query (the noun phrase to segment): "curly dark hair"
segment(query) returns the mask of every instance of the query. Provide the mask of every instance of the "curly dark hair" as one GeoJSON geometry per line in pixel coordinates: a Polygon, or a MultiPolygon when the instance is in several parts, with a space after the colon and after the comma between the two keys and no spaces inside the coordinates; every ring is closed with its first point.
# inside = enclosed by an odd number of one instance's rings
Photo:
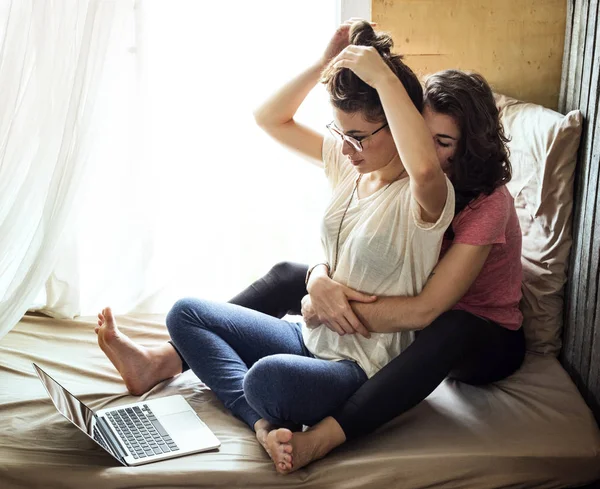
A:
{"type": "MultiPolygon", "coordinates": [[[[362,112],[366,120],[373,122],[382,122],[386,120],[385,114],[377,91],[359,78],[353,71],[347,68],[334,68],[331,63],[323,72],[321,82],[325,84],[330,96],[330,100],[333,106],[347,113],[362,112]]],[[[421,112],[423,107],[423,90],[420,81],[411,69],[403,63],[401,55],[390,53],[393,46],[393,40],[387,33],[376,33],[368,21],[358,21],[351,26],[349,34],[351,45],[366,46],[374,47],[391,70],[400,80],[416,108],[421,112]]]]}
{"type": "Polygon", "coordinates": [[[456,70],[445,70],[426,77],[423,103],[434,111],[451,116],[457,123],[460,129],[461,135],[456,154],[450,161],[450,170],[446,172],[455,189],[456,200],[455,213],[457,214],[481,194],[489,195],[498,187],[507,183],[511,180],[512,173],[508,150],[506,143],[510,140],[505,136],[491,88],[483,77],[476,73],[468,73],[456,70]]]}

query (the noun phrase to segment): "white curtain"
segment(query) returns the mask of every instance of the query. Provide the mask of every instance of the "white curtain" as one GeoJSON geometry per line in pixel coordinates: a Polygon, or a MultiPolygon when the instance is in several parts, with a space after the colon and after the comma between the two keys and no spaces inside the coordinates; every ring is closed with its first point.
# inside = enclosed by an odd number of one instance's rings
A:
{"type": "MultiPolygon", "coordinates": [[[[98,94],[98,122],[89,158],[93,171],[80,206],[77,223],[66,233],[58,261],[46,285],[43,311],[61,317],[92,315],[108,304],[118,313],[165,313],[177,298],[191,295],[225,301],[281,260],[312,262],[320,259],[319,220],[329,195],[323,171],[280,147],[256,128],[251,111],[275,89],[319,57],[337,25],[337,0],[304,0],[300,2],[269,0],[214,2],[183,0],[164,2],[147,0],[136,3],[133,41],[123,43],[121,50],[107,61],[107,73],[98,94]]],[[[332,116],[323,87],[316,88],[298,114],[302,121],[324,130],[332,116]]]]}
{"type": "Polygon", "coordinates": [[[113,41],[128,13],[132,12],[132,2],[100,0],[57,0],[52,2],[29,0],[2,0],[0,4],[0,302],[0,339],[14,326],[32,303],[51,272],[65,237],[73,227],[82,199],[83,182],[92,166],[89,156],[93,127],[92,120],[105,64],[113,41]]]}

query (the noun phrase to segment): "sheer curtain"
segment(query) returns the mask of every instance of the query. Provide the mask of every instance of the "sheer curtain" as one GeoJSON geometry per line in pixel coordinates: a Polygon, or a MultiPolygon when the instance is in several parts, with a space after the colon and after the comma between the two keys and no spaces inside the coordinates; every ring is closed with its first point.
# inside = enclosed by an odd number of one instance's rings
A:
{"type": "MultiPolygon", "coordinates": [[[[291,9],[289,3],[275,0],[204,2],[185,0],[162,2],[148,0],[136,3],[133,42],[124,42],[119,53],[108,61],[108,73],[98,94],[99,110],[90,160],[93,170],[80,205],[77,223],[67,234],[56,266],[46,285],[43,311],[59,317],[94,314],[108,304],[118,313],[165,313],[177,298],[191,295],[225,301],[281,260],[311,262],[320,259],[319,221],[330,193],[322,170],[277,145],[256,127],[251,112],[261,101],[320,55],[338,23],[338,0],[303,0],[300,8],[291,9]]],[[[300,120],[322,130],[332,116],[323,87],[316,87],[300,110],[300,120]]]]}
{"type": "Polygon", "coordinates": [[[73,227],[82,198],[82,183],[93,165],[89,157],[93,115],[108,53],[126,17],[132,10],[132,2],[122,1],[93,0],[41,2],[30,0],[0,2],[0,107],[0,254],[0,337],[4,336],[21,318],[50,274],[66,233],[73,227]]]}

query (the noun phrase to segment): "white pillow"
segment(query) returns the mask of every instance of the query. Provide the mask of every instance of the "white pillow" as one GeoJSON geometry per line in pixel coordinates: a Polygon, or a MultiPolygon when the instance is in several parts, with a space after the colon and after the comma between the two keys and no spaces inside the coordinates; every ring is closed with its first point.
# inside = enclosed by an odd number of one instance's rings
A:
{"type": "Polygon", "coordinates": [[[524,320],[523,324],[528,350],[539,353],[557,355],[560,351],[563,320],[563,296],[572,241],[572,219],[574,174],[582,126],[582,117],[580,111],[573,111],[564,115],[538,105],[523,102],[501,95],[495,96],[506,135],[510,137],[509,147],[513,176],[512,180],[507,186],[513,196],[523,235],[522,263],[523,267],[523,297],[521,304],[524,320]]]}

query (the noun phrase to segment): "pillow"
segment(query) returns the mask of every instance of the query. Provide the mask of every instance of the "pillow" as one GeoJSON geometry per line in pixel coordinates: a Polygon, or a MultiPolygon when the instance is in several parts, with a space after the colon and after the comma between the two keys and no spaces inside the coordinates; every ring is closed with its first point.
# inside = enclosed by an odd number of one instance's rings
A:
{"type": "Polygon", "coordinates": [[[513,173],[512,179],[507,186],[514,198],[523,236],[522,258],[523,280],[521,308],[524,316],[523,324],[528,350],[536,353],[557,355],[560,351],[563,320],[563,296],[572,239],[572,221],[574,173],[582,127],[582,117],[580,111],[572,111],[564,115],[538,105],[523,102],[501,95],[495,95],[505,132],[511,139],[508,145],[513,173]]]}

